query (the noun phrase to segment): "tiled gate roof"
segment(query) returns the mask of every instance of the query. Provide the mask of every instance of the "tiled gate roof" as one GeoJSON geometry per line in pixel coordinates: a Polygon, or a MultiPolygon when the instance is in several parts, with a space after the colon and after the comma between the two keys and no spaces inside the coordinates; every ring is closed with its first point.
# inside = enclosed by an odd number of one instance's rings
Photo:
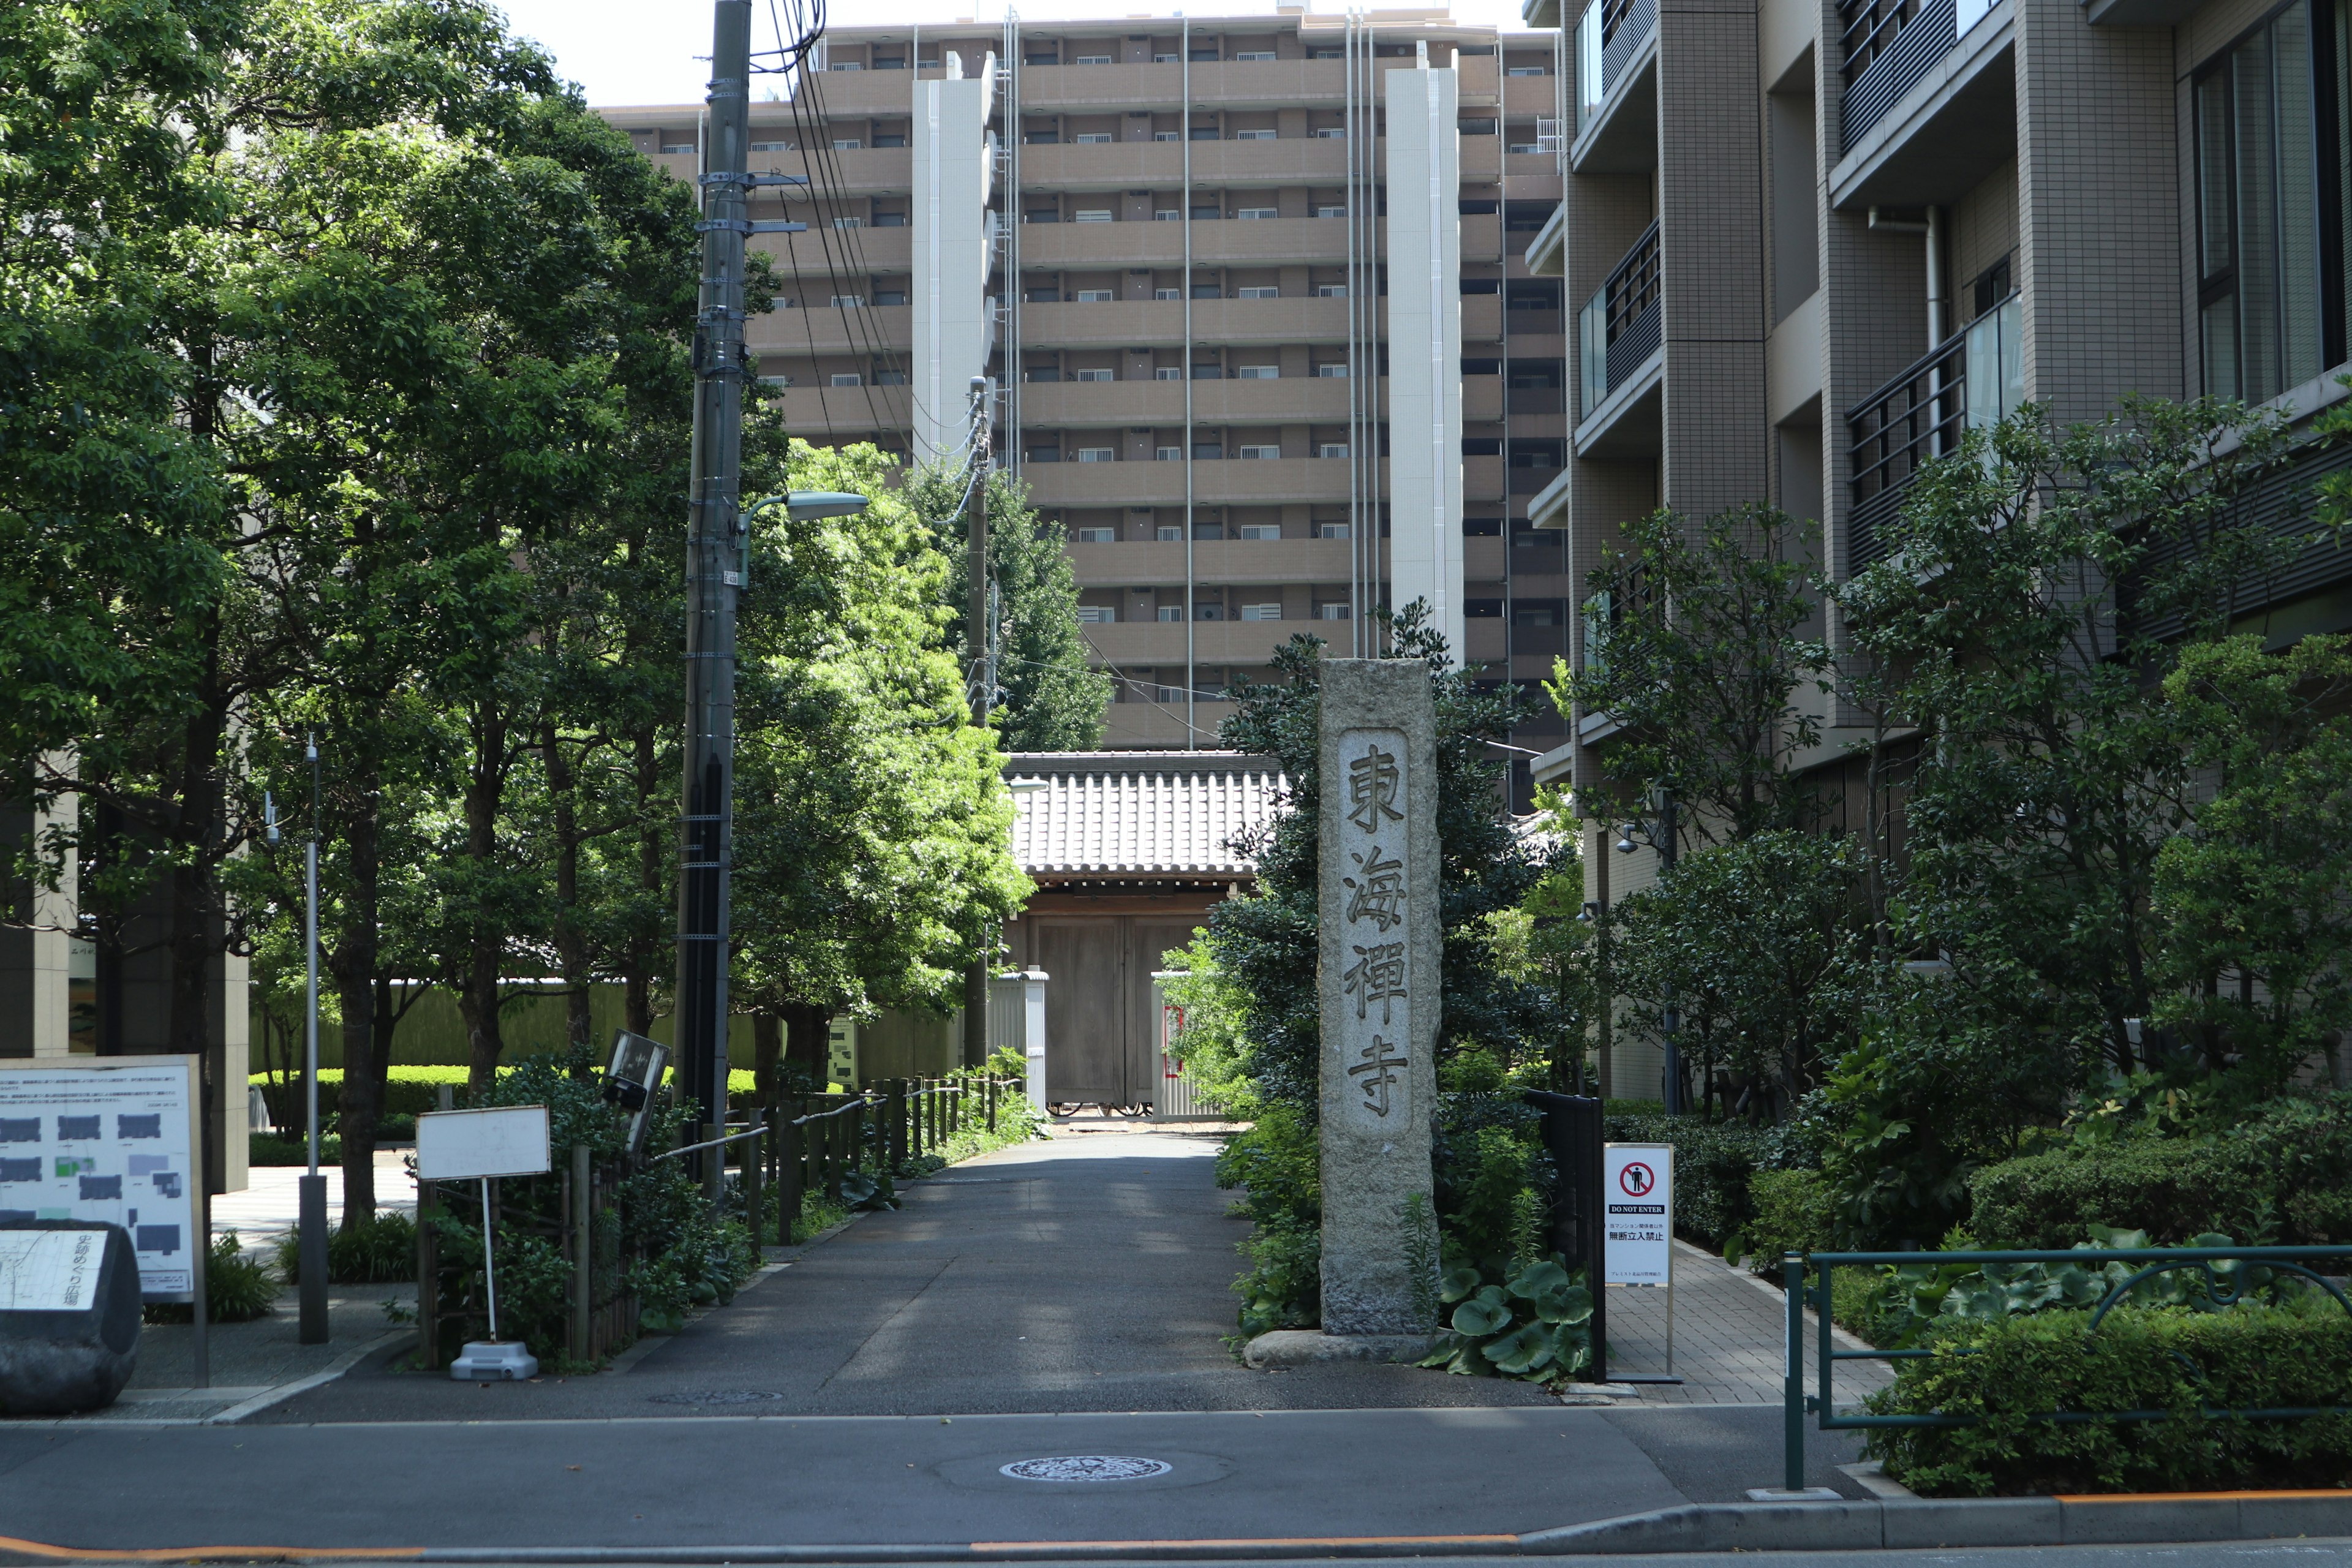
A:
{"type": "Polygon", "coordinates": [[[1285,782],[1273,760],[1235,752],[1013,753],[1004,771],[1017,806],[1012,846],[1024,870],[1037,878],[1168,876],[1237,879],[1254,876],[1255,865],[1229,847],[1238,833],[1263,825],[1276,813],[1285,782]]]}

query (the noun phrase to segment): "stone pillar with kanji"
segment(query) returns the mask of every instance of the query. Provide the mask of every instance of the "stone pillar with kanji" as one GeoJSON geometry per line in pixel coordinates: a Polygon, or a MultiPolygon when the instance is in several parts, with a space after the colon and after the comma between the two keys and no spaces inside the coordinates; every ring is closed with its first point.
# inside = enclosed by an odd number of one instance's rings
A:
{"type": "Polygon", "coordinates": [[[1423,1334],[1435,1328],[1437,1246],[1432,1180],[1432,1122],[1436,1105],[1434,1049],[1441,1012],[1437,789],[1433,708],[1428,666],[1419,659],[1327,659],[1321,666],[1318,766],[1321,1254],[1321,1318],[1325,1336],[1423,1334]]]}

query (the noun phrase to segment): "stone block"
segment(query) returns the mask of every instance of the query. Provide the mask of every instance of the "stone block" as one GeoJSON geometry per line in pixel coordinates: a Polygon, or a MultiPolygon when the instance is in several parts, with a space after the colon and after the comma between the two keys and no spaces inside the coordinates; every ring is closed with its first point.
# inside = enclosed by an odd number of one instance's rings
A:
{"type": "Polygon", "coordinates": [[[2352,1537],[2352,1491],[2320,1494],[2244,1494],[2238,1500],[2240,1540],[2352,1537]]]}
{"type": "Polygon", "coordinates": [[[121,1226],[83,1221],[31,1219],[0,1222],[0,1413],[10,1415],[64,1415],[97,1409],[112,1404],[135,1370],[142,1320],[141,1283],[131,1237],[121,1226]]]}
{"type": "Polygon", "coordinates": [[[1394,1363],[1417,1361],[1429,1353],[1432,1342],[1428,1335],[1329,1335],[1315,1330],[1272,1331],[1252,1339],[1244,1349],[1244,1364],[1258,1370],[1345,1362],[1394,1363]]]}
{"type": "Polygon", "coordinates": [[[2042,1498],[1887,1500],[1884,1506],[1883,1522],[1885,1543],[1889,1550],[1955,1547],[2055,1546],[2063,1539],[2061,1506],[2053,1498],[2042,1498]]]}
{"type": "Polygon", "coordinates": [[[2108,1499],[2077,1497],[2060,1499],[2064,1544],[2129,1543],[2179,1543],[2241,1539],[2240,1505],[2236,1497],[2200,1497],[2124,1496],[2108,1499]]]}

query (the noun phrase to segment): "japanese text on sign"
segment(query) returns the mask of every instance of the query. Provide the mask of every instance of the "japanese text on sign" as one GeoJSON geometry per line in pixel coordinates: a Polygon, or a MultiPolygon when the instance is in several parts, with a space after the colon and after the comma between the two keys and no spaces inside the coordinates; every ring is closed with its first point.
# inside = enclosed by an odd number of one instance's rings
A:
{"type": "Polygon", "coordinates": [[[1672,1146],[1663,1144],[1607,1143],[1603,1145],[1602,1192],[1605,1226],[1605,1282],[1613,1285],[1665,1285],[1671,1283],[1672,1185],[1672,1146]]]}
{"type": "Polygon", "coordinates": [[[1360,1095],[1350,1100],[1358,1114],[1383,1122],[1408,1106],[1411,959],[1406,932],[1410,891],[1402,846],[1391,835],[1385,847],[1381,838],[1402,819],[1410,781],[1399,760],[1405,749],[1401,736],[1377,731],[1349,741],[1345,866],[1336,868],[1347,895],[1341,912],[1345,926],[1341,983],[1348,1005],[1339,1017],[1339,1066],[1360,1095]]]}

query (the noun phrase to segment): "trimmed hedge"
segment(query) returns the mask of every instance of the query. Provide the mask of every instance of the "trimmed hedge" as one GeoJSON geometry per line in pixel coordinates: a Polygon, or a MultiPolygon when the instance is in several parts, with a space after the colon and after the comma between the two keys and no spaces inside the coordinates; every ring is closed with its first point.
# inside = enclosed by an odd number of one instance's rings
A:
{"type": "Polygon", "coordinates": [[[1694,1116],[1673,1117],[1660,1113],[1603,1114],[1604,1137],[1608,1142],[1666,1143],[1675,1148],[1675,1228],[1681,1236],[1716,1247],[1747,1226],[1754,1214],[1748,1187],[1752,1175],[1779,1148],[1774,1130],[1735,1121],[1707,1121],[1694,1116]]]}
{"type": "Polygon", "coordinates": [[[2247,1121],[2209,1140],[2141,1138],[2056,1150],[1986,1167],[1971,1182],[1973,1205],[1968,1228],[1980,1247],[2061,1249],[2084,1239],[2091,1224],[2147,1231],[2155,1245],[2175,1245],[2210,1231],[2282,1245],[2318,1245],[2352,1240],[2352,1093],[2275,1102],[2247,1121]]]}
{"type": "Polygon", "coordinates": [[[1791,1251],[1806,1254],[1831,1247],[1835,1214],[1835,1194],[1821,1172],[1806,1170],[1762,1170],[1749,1177],[1751,1217],[1738,1240],[1752,1269],[1777,1277],[1784,1253],[1791,1251]]]}
{"type": "Polygon", "coordinates": [[[2121,1308],[2110,1313],[2096,1334],[2086,1334],[2087,1312],[2054,1311],[1988,1321],[1958,1321],[1931,1330],[1931,1357],[1897,1363],[1896,1381],[1865,1401],[1874,1414],[1979,1415],[1986,1420],[1975,1427],[1883,1429],[1868,1432],[1867,1451],[1885,1461],[1887,1474],[1930,1496],[2338,1488],[2352,1479],[2352,1417],[2334,1415],[2273,1421],[2203,1420],[2199,1410],[2352,1405],[2352,1321],[2332,1299],[2315,1293],[2288,1307],[2243,1306],[2221,1311],[2121,1308]],[[2035,1416],[2055,1411],[2168,1409],[2170,1418],[2135,1422],[2053,1422],[2035,1416]]]}

